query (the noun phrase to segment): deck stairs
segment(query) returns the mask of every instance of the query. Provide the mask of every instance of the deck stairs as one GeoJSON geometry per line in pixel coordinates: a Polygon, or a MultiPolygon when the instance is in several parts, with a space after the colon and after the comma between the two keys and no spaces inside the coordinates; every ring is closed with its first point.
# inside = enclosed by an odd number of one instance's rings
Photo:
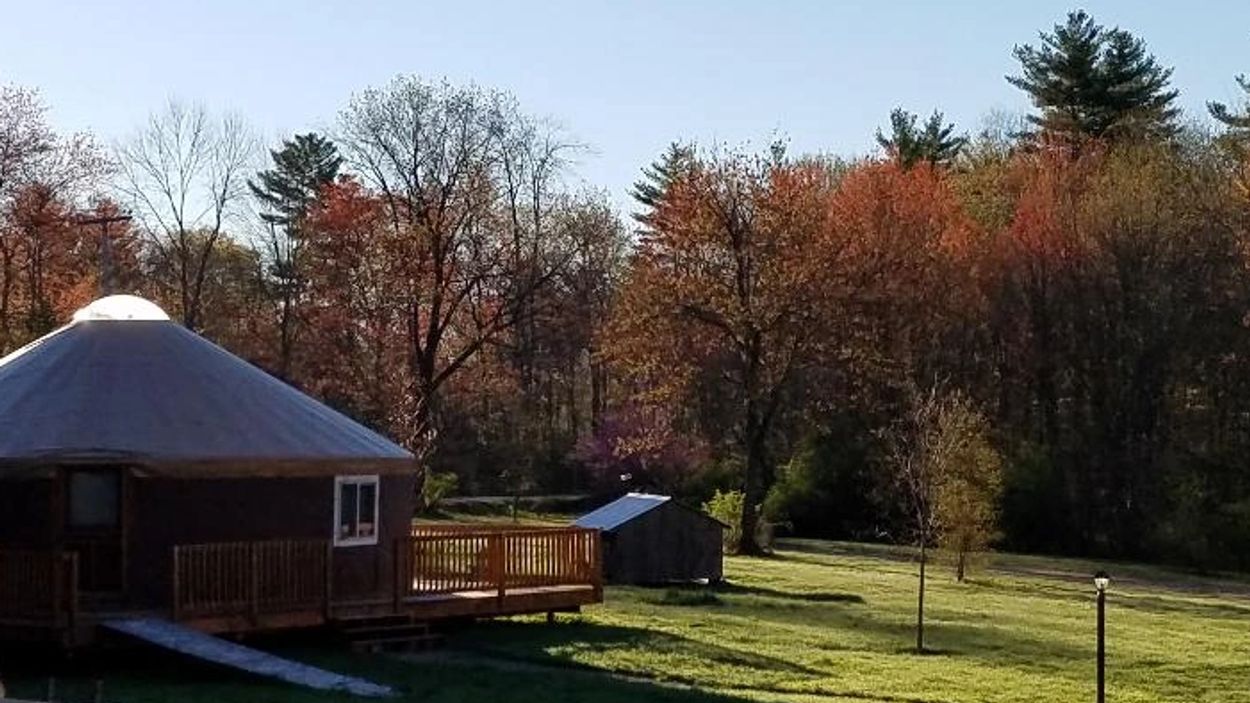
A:
{"type": "Polygon", "coordinates": [[[382,651],[423,651],[439,647],[443,642],[443,636],[432,629],[428,621],[416,620],[406,616],[393,616],[341,621],[337,624],[340,634],[355,651],[377,652],[382,651]]]}

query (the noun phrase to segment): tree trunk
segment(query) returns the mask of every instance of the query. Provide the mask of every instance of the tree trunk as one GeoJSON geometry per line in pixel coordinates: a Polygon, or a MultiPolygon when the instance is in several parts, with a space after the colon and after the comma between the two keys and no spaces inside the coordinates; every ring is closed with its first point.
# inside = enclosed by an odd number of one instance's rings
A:
{"type": "Polygon", "coordinates": [[[759,524],[759,508],[763,503],[767,490],[765,477],[768,469],[765,443],[767,435],[763,422],[757,415],[753,403],[749,403],[747,425],[745,429],[745,450],[747,458],[744,482],[744,493],[743,510],[740,521],[741,533],[739,537],[738,553],[745,555],[764,555],[764,550],[756,540],[759,524]]]}
{"type": "Polygon", "coordinates": [[[604,382],[602,365],[595,358],[596,353],[593,347],[589,350],[590,358],[590,389],[591,393],[590,406],[590,424],[592,433],[598,430],[601,424],[604,405],[604,382]]]}
{"type": "Polygon", "coordinates": [[[289,380],[292,351],[292,340],[293,302],[292,295],[287,291],[283,292],[279,325],[280,336],[279,377],[289,380]]]}
{"type": "Polygon", "coordinates": [[[926,541],[922,536],[920,544],[920,562],[919,579],[918,602],[916,637],[916,652],[921,653],[925,652],[924,643],[924,602],[926,579],[926,564],[927,560],[926,541]]]}
{"type": "Polygon", "coordinates": [[[961,546],[958,552],[957,558],[956,573],[957,582],[964,583],[966,572],[967,550],[961,546]]]}
{"type": "Polygon", "coordinates": [[[438,394],[440,390],[435,380],[437,376],[436,359],[427,349],[421,353],[416,353],[413,366],[414,380],[412,397],[410,401],[412,405],[410,431],[407,445],[417,458],[417,470],[416,489],[419,503],[424,508],[422,497],[424,485],[437,440],[438,407],[438,394]]]}

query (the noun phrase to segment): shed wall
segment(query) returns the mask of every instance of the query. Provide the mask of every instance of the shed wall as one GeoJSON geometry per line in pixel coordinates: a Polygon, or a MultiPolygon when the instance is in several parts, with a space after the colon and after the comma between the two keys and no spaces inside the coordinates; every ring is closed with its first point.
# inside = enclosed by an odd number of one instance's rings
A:
{"type": "Polygon", "coordinates": [[[647,584],[694,581],[701,579],[715,581],[723,579],[722,530],[718,523],[676,503],[670,501],[624,524],[605,536],[605,578],[612,583],[647,584]]]}

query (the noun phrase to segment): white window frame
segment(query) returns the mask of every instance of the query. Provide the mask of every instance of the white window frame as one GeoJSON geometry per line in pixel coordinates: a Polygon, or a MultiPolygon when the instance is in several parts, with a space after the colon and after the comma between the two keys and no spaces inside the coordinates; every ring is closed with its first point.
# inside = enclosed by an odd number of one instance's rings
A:
{"type": "MultiPolygon", "coordinates": [[[[377,545],[379,540],[380,524],[379,508],[380,504],[380,479],[378,475],[351,475],[349,476],[336,476],[334,484],[334,520],[332,528],[333,542],[335,547],[368,546],[377,545]],[[340,529],[342,513],[342,488],[345,484],[359,486],[370,485],[374,486],[373,497],[374,528],[371,535],[361,536],[343,537],[340,533],[340,529]]],[[[360,492],[358,488],[357,493],[357,531],[359,528],[359,500],[360,492]]]]}

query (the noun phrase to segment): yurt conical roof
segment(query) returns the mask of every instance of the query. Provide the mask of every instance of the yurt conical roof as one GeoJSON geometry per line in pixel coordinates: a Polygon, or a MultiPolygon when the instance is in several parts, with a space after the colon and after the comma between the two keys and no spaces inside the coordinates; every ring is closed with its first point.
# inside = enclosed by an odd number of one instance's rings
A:
{"type": "Polygon", "coordinates": [[[338,473],[402,473],[416,470],[413,455],[386,438],[277,379],[170,320],[156,305],[132,296],[110,296],[76,313],[72,322],[0,360],[0,473],[13,474],[64,463],[99,462],[132,464],[151,474],[188,477],[324,475],[338,473]]]}

